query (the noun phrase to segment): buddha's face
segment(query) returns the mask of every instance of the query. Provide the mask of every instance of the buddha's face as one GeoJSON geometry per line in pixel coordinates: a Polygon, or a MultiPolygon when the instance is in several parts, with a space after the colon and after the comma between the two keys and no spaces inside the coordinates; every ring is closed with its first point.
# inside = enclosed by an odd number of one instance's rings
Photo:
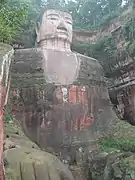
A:
{"type": "Polygon", "coordinates": [[[70,43],[72,42],[72,18],[70,14],[64,12],[53,10],[47,10],[43,15],[41,23],[38,23],[37,30],[37,42],[44,41],[42,40],[55,39],[61,39],[70,43]]]}

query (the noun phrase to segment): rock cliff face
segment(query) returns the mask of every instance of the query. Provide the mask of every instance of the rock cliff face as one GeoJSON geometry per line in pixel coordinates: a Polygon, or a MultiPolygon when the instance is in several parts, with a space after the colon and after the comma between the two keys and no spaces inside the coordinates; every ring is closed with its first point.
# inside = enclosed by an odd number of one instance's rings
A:
{"type": "MultiPolygon", "coordinates": [[[[116,123],[116,118],[115,114],[112,109],[109,98],[107,90],[105,85],[105,81],[102,69],[99,63],[95,59],[91,58],[78,54],[76,56],[80,62],[80,67],[78,77],[75,82],[67,87],[69,93],[68,98],[68,102],[64,104],[63,100],[59,102],[58,97],[61,97],[59,93],[57,97],[55,95],[58,88],[52,84],[47,83],[43,71],[42,63],[43,59],[41,54],[40,49],[25,49],[23,50],[17,50],[15,54],[15,59],[14,63],[12,67],[12,93],[16,94],[13,98],[13,107],[15,111],[16,118],[20,121],[22,126],[25,133],[30,139],[38,144],[41,148],[45,149],[51,146],[56,151],[66,154],[70,155],[73,150],[74,157],[78,151],[79,153],[79,148],[83,145],[87,153],[91,149],[93,149],[93,143],[97,138],[102,137],[107,134],[108,129],[111,127],[111,124],[116,123]],[[79,101],[86,104],[84,110],[78,105],[79,101]],[[81,119],[77,118],[84,112],[82,111],[86,111],[83,118],[84,122],[81,122],[81,119]],[[83,93],[79,88],[84,88],[83,93]]],[[[57,63],[59,60],[57,58],[57,63]]],[[[72,66],[72,62],[70,65],[72,66]]],[[[50,53],[53,54],[54,52],[50,53]]]]}
{"type": "Polygon", "coordinates": [[[92,30],[94,31],[90,30],[89,31],[87,30],[88,31],[84,30],[76,30],[76,28],[73,32],[73,44],[78,43],[85,43],[94,44],[100,39],[105,36],[111,35],[111,33],[112,33],[121,27],[121,21],[118,19],[114,19],[116,20],[111,20],[106,26],[98,30],[92,30]]]}
{"type": "Polygon", "coordinates": [[[120,119],[124,119],[133,125],[135,124],[135,111],[134,113],[135,106],[134,99],[135,99],[134,95],[135,83],[135,72],[134,65],[135,51],[134,44],[135,30],[134,26],[135,22],[134,15],[134,10],[130,7],[126,11],[122,13],[120,17],[109,22],[108,26],[97,32],[92,32],[88,34],[88,32],[82,31],[75,33],[73,47],[75,50],[93,57],[99,60],[103,67],[106,75],[108,78],[108,86],[110,94],[111,100],[114,105],[116,112],[120,119]],[[87,41],[85,37],[90,35],[92,40],[95,36],[95,42],[93,45],[92,41],[87,41]],[[80,33],[80,38],[78,37],[80,33]]]}
{"type": "Polygon", "coordinates": [[[0,179],[3,180],[3,165],[2,161],[3,145],[3,136],[4,132],[3,128],[4,122],[4,110],[7,103],[9,89],[10,83],[10,77],[9,79],[10,71],[9,73],[10,66],[13,56],[14,51],[12,47],[8,45],[1,43],[0,44],[0,179]]]}
{"type": "Polygon", "coordinates": [[[109,137],[108,138],[104,140],[99,142],[100,146],[100,152],[89,164],[90,169],[89,174],[89,179],[92,180],[133,180],[135,177],[135,169],[134,165],[135,157],[135,143],[134,139],[135,135],[135,128],[126,122],[123,122],[119,121],[112,129],[113,136],[109,137]]]}
{"type": "Polygon", "coordinates": [[[30,141],[23,133],[21,129],[19,124],[14,122],[9,122],[9,124],[5,124],[5,138],[6,136],[4,147],[4,159],[6,174],[6,180],[20,180],[25,179],[39,180],[44,178],[48,180],[110,180],[134,180],[135,176],[135,170],[134,166],[135,160],[135,139],[135,130],[132,126],[125,122],[119,122],[113,126],[107,139],[99,141],[99,148],[95,155],[89,152],[89,157],[87,157],[87,162],[83,162],[83,158],[81,153],[77,165],[75,162],[69,165],[65,160],[63,161],[65,164],[61,163],[59,159],[63,160],[61,156],[56,157],[56,153],[52,152],[54,155],[44,152],[39,149],[37,145],[30,141]]]}
{"type": "MultiPolygon", "coordinates": [[[[6,174],[6,180],[24,180],[22,179],[29,180],[39,180],[43,179],[50,180],[75,180],[68,168],[66,164],[64,164],[54,155],[42,151],[24,135],[19,125],[14,122],[15,123],[10,123],[5,125],[5,137],[9,137],[5,139],[4,150],[4,159],[6,174]]],[[[77,180],[79,179],[76,176],[77,180]]]]}

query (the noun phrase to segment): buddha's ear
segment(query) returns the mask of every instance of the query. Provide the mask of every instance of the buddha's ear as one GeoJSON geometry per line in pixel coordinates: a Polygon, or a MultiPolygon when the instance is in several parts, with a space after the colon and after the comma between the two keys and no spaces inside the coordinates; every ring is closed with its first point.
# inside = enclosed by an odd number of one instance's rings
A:
{"type": "Polygon", "coordinates": [[[39,34],[40,22],[37,22],[35,29],[36,33],[36,34],[37,39],[36,37],[38,43],[39,39],[39,34]]]}
{"type": "Polygon", "coordinates": [[[40,22],[37,22],[35,30],[36,30],[36,34],[38,35],[39,34],[40,22]]]}

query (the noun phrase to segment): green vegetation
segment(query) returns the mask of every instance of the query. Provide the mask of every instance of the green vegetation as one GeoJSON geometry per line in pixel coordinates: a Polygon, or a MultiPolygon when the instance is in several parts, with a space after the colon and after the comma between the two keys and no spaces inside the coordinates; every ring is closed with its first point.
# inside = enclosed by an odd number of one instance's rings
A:
{"type": "Polygon", "coordinates": [[[125,140],[121,139],[108,139],[104,140],[100,142],[99,141],[100,150],[104,152],[109,152],[114,150],[129,151],[134,152],[135,150],[135,140],[129,140],[123,139],[125,140]]]}
{"type": "Polygon", "coordinates": [[[94,44],[88,44],[82,43],[74,44],[72,45],[72,49],[80,53],[85,54],[88,56],[98,59],[103,66],[106,76],[109,77],[117,62],[117,60],[120,56],[119,52],[116,46],[115,39],[110,35],[111,36],[106,36],[102,38],[94,44]]]}
{"type": "Polygon", "coordinates": [[[9,100],[5,110],[4,123],[6,123],[6,124],[10,122],[14,121],[14,117],[13,119],[11,108],[12,110],[12,106],[10,102],[11,102],[10,98],[10,94],[9,96],[9,100]]]}
{"type": "Polygon", "coordinates": [[[134,57],[135,55],[135,41],[134,40],[127,46],[127,50],[132,57],[134,57]]]}
{"type": "Polygon", "coordinates": [[[34,33],[35,23],[36,21],[38,16],[44,9],[53,8],[63,10],[71,13],[73,17],[74,21],[74,28],[89,29],[87,30],[94,29],[98,29],[108,24],[111,19],[117,18],[126,7],[133,3],[132,0],[127,0],[125,6],[123,7],[121,6],[122,2],[122,0],[75,0],[77,1],[71,0],[66,1],[64,0],[1,0],[0,3],[0,41],[5,42],[11,42],[16,39],[18,39],[25,34],[29,35],[34,46],[35,31],[34,33]],[[24,34],[20,32],[24,31],[24,34]]]}
{"type": "Polygon", "coordinates": [[[119,62],[124,58],[129,57],[133,58],[135,54],[135,11],[134,0],[126,0],[125,6],[121,6],[122,0],[69,0],[65,2],[65,0],[2,0],[0,3],[0,41],[12,44],[13,41],[22,42],[28,41],[29,45],[27,46],[34,46],[36,37],[35,30],[35,24],[38,18],[37,18],[42,11],[49,8],[53,8],[63,10],[71,13],[73,17],[74,23],[73,25],[75,29],[80,28],[78,29],[99,30],[104,27],[104,29],[109,25],[110,20],[120,18],[122,22],[123,26],[120,31],[120,38],[125,40],[125,43],[121,52],[116,45],[118,40],[111,35],[101,38],[96,44],[76,43],[72,43],[72,49],[85,55],[93,57],[99,60],[103,67],[105,71],[106,76],[108,77],[112,76],[112,73],[116,65],[119,66],[119,62]],[[130,13],[124,16],[122,12],[123,12],[131,5],[130,13]]]}
{"type": "Polygon", "coordinates": [[[99,61],[102,65],[104,69],[106,77],[111,77],[115,74],[112,74],[115,68],[120,66],[119,63],[121,61],[124,59],[129,58],[134,59],[135,55],[135,11],[134,9],[130,9],[130,12],[124,16],[126,17],[122,19],[120,16],[120,18],[122,23],[122,27],[119,29],[118,33],[112,34],[110,32],[110,35],[102,37],[98,40],[95,44],[75,43],[72,45],[72,49],[83,54],[85,54],[94,58],[98,59],[99,61]],[[120,44],[118,43],[122,43],[122,45],[120,44]]]}
{"type": "Polygon", "coordinates": [[[4,120],[5,123],[10,123],[8,122],[13,121],[13,117],[9,114],[6,114],[4,120]]]}
{"type": "Polygon", "coordinates": [[[21,31],[24,29],[21,27],[25,22],[25,21],[27,18],[28,5],[25,1],[23,2],[16,0],[7,0],[9,1],[4,0],[0,2],[0,42],[4,42],[8,43],[12,42],[12,41],[16,36],[17,30],[21,31]]]}
{"type": "Polygon", "coordinates": [[[125,37],[126,45],[126,49],[130,56],[133,57],[135,56],[135,39],[134,41],[135,37],[135,10],[133,10],[131,14],[133,16],[128,18],[123,27],[123,36],[125,37]]]}

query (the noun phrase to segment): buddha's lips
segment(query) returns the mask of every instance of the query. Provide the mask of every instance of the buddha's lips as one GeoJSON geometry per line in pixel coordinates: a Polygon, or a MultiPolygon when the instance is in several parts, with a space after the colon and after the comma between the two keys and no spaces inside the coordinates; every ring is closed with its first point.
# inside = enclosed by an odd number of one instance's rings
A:
{"type": "Polygon", "coordinates": [[[64,27],[63,29],[57,28],[57,33],[64,34],[68,35],[66,34],[68,34],[66,29],[64,27]]]}

